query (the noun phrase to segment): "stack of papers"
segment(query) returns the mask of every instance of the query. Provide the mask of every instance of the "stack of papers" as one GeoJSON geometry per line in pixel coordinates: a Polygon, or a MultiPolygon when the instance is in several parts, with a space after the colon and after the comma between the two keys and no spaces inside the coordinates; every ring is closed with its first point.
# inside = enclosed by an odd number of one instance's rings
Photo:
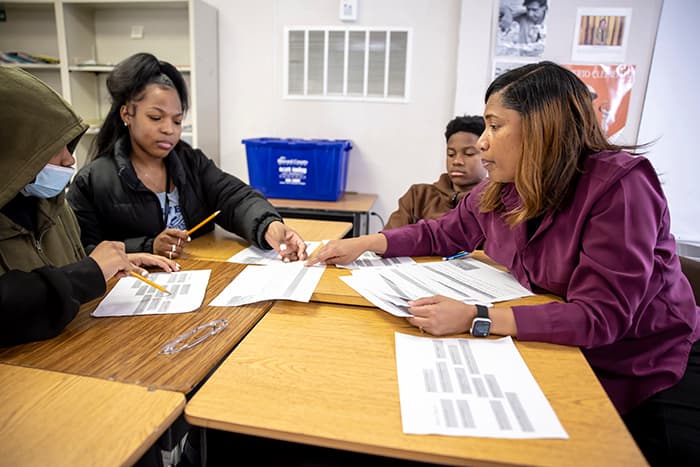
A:
{"type": "Polygon", "coordinates": [[[389,267],[353,270],[352,276],[340,277],[343,281],[377,307],[396,316],[409,317],[408,301],[436,295],[442,295],[465,303],[491,305],[495,302],[510,300],[534,295],[521,285],[507,272],[499,270],[472,258],[424,263],[404,264],[389,267]]]}
{"type": "Polygon", "coordinates": [[[411,257],[394,257],[384,258],[371,251],[366,251],[354,261],[345,265],[336,265],[340,268],[353,269],[357,269],[375,267],[383,267],[404,264],[414,264],[415,262],[411,257]]]}

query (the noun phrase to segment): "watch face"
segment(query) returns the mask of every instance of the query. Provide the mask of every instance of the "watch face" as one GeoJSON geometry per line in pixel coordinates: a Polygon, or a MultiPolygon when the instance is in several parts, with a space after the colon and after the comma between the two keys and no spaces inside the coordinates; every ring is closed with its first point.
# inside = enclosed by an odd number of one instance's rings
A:
{"type": "Polygon", "coordinates": [[[471,334],[476,337],[484,337],[489,336],[490,332],[491,321],[488,319],[479,318],[475,318],[472,323],[471,334]]]}

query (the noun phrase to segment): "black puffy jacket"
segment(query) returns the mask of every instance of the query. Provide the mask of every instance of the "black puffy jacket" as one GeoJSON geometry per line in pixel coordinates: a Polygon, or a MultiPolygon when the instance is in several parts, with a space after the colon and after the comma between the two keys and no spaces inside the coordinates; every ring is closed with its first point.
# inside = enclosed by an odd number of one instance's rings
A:
{"type": "MultiPolygon", "coordinates": [[[[80,223],[82,243],[89,252],[102,240],[125,241],[127,252],[152,252],[155,237],[165,229],[160,204],[156,195],[142,184],[138,178],[128,156],[129,141],[123,138],[117,142],[114,155],[99,157],[82,168],[77,174],[69,189],[67,198],[80,223]]],[[[191,228],[217,210],[221,210],[215,221],[223,228],[238,235],[262,248],[270,249],[263,237],[269,223],[283,219],[263,195],[238,178],[221,170],[202,151],[194,149],[185,142],[180,141],[165,159],[169,173],[179,193],[179,202],[187,227],[191,228]]],[[[211,231],[214,227],[213,223],[209,223],[195,233],[195,237],[211,231]]]]}

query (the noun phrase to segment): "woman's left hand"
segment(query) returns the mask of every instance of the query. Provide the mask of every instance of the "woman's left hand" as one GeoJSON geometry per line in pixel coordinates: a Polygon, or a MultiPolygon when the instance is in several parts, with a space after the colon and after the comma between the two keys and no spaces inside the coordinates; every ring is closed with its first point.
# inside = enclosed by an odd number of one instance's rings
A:
{"type": "Polygon", "coordinates": [[[156,267],[161,269],[166,272],[176,272],[180,270],[180,266],[174,261],[165,257],[148,253],[130,253],[126,255],[129,260],[134,266],[143,267],[156,267]]]}
{"type": "Polygon", "coordinates": [[[279,221],[274,221],[268,226],[264,237],[268,244],[278,252],[283,261],[287,262],[292,261],[303,260],[307,259],[306,244],[299,234],[295,231],[279,221]]]}
{"type": "Polygon", "coordinates": [[[408,311],[414,316],[406,319],[409,323],[428,333],[438,336],[452,334],[466,333],[470,329],[470,324],[476,313],[476,309],[474,305],[467,305],[457,300],[442,296],[432,296],[410,301],[408,311]]]}

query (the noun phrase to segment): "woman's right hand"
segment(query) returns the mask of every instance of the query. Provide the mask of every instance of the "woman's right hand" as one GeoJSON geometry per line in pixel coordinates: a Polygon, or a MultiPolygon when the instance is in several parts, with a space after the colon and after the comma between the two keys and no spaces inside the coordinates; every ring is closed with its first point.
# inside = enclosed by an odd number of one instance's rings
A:
{"type": "Polygon", "coordinates": [[[190,240],[187,231],[171,228],[167,228],[154,239],[153,246],[153,253],[171,259],[179,258],[184,250],[185,246],[190,240]]]}
{"type": "Polygon", "coordinates": [[[372,251],[376,253],[381,254],[386,251],[387,245],[386,237],[382,234],[374,234],[370,235],[363,235],[359,237],[330,241],[321,247],[305,264],[311,266],[319,263],[330,264],[349,264],[366,251],[372,251]]]}

